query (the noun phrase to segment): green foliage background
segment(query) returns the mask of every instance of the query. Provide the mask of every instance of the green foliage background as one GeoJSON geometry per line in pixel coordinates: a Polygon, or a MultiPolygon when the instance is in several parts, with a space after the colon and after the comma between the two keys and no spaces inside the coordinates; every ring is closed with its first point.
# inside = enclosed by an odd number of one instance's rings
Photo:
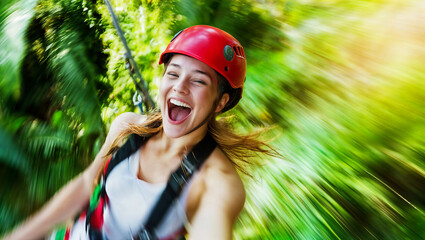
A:
{"type": "MultiPolygon", "coordinates": [[[[241,42],[248,57],[247,79],[242,102],[230,113],[236,117],[236,128],[242,132],[263,126],[276,126],[268,135],[276,137],[273,143],[286,158],[264,160],[264,166],[253,171],[254,178],[245,180],[248,196],[245,208],[235,228],[234,239],[422,239],[425,234],[425,97],[425,35],[424,2],[419,0],[355,1],[328,0],[232,1],[228,0],[132,1],[112,1],[130,47],[144,77],[148,81],[151,95],[156,96],[162,69],[157,63],[159,55],[176,32],[193,24],[208,24],[227,30],[241,42]]],[[[13,0],[0,2],[0,220],[0,234],[6,232],[23,219],[35,211],[64,184],[79,173],[91,162],[105,138],[109,124],[119,113],[139,110],[131,103],[135,89],[122,60],[124,52],[103,1],[87,0],[44,0],[34,1],[13,0]]]]}

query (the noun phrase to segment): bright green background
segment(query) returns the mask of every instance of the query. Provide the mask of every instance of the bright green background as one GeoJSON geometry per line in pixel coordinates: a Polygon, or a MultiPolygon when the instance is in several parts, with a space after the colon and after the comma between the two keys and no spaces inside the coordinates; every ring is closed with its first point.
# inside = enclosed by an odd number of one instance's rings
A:
{"type": "MultiPolygon", "coordinates": [[[[264,165],[252,171],[254,179],[245,178],[248,195],[245,209],[235,227],[235,239],[423,239],[425,235],[425,67],[425,17],[425,2],[420,0],[354,1],[331,0],[195,1],[112,1],[130,47],[144,77],[148,81],[151,94],[155,99],[162,69],[157,63],[159,55],[176,32],[193,24],[207,24],[222,28],[236,37],[244,47],[248,60],[247,78],[241,103],[229,114],[235,116],[235,127],[242,133],[262,126],[274,126],[264,137],[274,137],[273,144],[286,159],[262,159],[264,165]]],[[[91,162],[104,140],[110,123],[119,113],[139,110],[131,103],[135,89],[122,59],[124,52],[103,1],[73,0],[13,0],[0,2],[0,233],[4,233],[37,209],[65,183],[80,172],[91,162]]]]}

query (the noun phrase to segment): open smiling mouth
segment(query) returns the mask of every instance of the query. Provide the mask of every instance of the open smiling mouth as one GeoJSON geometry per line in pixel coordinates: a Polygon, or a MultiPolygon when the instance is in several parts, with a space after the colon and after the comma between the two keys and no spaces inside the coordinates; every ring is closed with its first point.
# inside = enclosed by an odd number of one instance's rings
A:
{"type": "Polygon", "coordinates": [[[167,103],[168,107],[168,114],[169,118],[173,123],[177,124],[183,122],[190,114],[192,110],[192,108],[187,104],[183,102],[170,98],[167,103]]]}

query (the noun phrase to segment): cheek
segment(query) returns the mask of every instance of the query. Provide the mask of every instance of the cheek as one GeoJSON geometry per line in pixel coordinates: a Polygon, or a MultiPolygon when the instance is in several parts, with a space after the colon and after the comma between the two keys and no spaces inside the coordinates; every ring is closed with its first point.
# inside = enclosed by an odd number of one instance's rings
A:
{"type": "Polygon", "coordinates": [[[167,81],[167,79],[163,78],[160,83],[159,90],[159,94],[162,95],[166,95],[171,86],[170,85],[170,81],[167,81]]]}
{"type": "Polygon", "coordinates": [[[203,91],[198,94],[198,102],[202,103],[203,104],[213,105],[216,100],[218,97],[217,93],[213,91],[203,91]]]}
{"type": "Polygon", "coordinates": [[[160,84],[159,91],[159,99],[160,105],[163,105],[163,103],[165,100],[165,99],[167,92],[167,87],[164,80],[162,80],[160,84]]]}
{"type": "Polygon", "coordinates": [[[215,86],[210,89],[209,88],[208,96],[212,99],[210,100],[214,101],[218,98],[219,92],[218,94],[218,89],[216,85],[213,85],[215,86]]]}

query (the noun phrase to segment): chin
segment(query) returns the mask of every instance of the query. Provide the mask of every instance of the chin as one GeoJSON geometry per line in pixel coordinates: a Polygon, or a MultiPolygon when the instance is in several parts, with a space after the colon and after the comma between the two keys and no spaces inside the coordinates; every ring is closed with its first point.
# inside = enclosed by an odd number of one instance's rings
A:
{"type": "Polygon", "coordinates": [[[165,135],[170,138],[177,138],[181,137],[185,135],[185,133],[181,131],[181,128],[176,129],[176,128],[171,126],[167,126],[167,124],[164,124],[163,126],[163,130],[165,135]]]}

